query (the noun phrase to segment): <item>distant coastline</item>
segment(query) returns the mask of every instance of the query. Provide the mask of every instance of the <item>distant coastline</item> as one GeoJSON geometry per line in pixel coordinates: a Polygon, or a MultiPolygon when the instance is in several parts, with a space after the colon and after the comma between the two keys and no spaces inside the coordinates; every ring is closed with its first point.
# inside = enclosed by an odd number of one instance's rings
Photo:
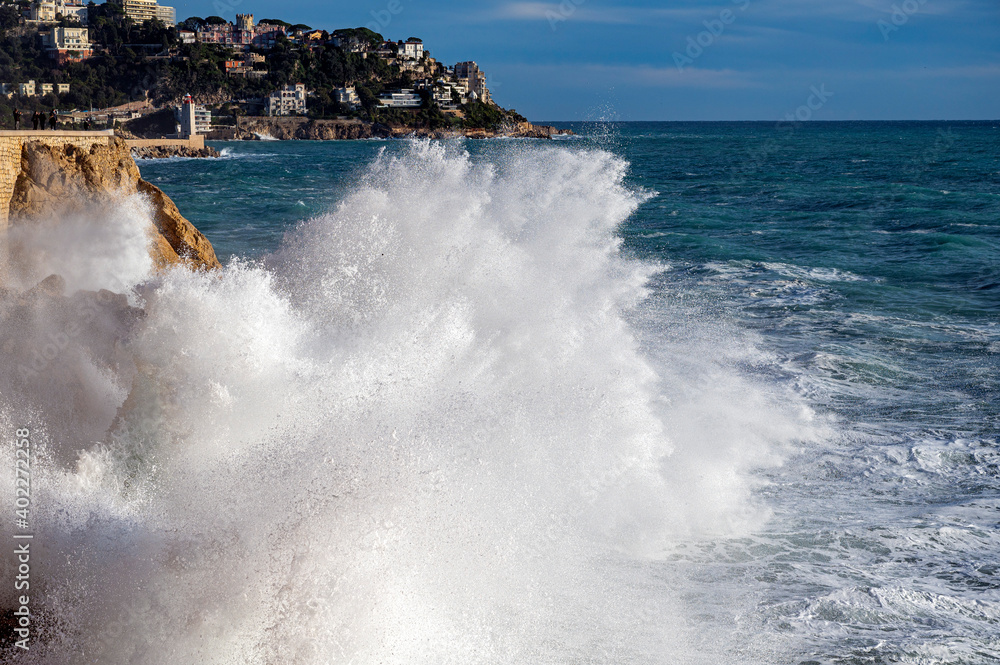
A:
{"type": "Polygon", "coordinates": [[[561,130],[551,126],[535,125],[529,122],[512,123],[494,128],[423,128],[351,119],[341,120],[292,117],[248,117],[241,119],[239,127],[214,130],[206,134],[206,140],[259,140],[264,137],[280,140],[347,140],[381,138],[408,138],[412,137],[438,139],[460,138],[483,139],[504,136],[518,138],[531,138],[548,139],[555,135],[573,132],[561,130]]]}
{"type": "MultiPolygon", "coordinates": [[[[235,22],[216,16],[188,18],[176,23],[172,8],[163,7],[163,18],[151,18],[128,6],[107,3],[84,7],[71,19],[20,16],[10,11],[0,17],[0,40],[13,58],[0,68],[0,126],[15,125],[20,113],[52,115],[52,122],[62,128],[115,129],[117,136],[130,141],[213,140],[256,140],[265,136],[283,140],[334,140],[423,136],[430,139],[511,137],[548,139],[560,133],[556,128],[534,125],[513,109],[504,108],[495,101],[484,70],[471,58],[447,63],[433,57],[421,38],[392,39],[367,28],[339,28],[332,32],[270,18],[256,20],[253,14],[237,14],[235,22]],[[73,42],[54,46],[69,29],[73,42]]],[[[137,157],[210,156],[210,151],[166,145],[142,145],[137,157]]]]}
{"type": "MultiPolygon", "coordinates": [[[[353,119],[337,120],[294,117],[249,117],[241,119],[239,127],[217,129],[207,133],[203,139],[210,141],[310,140],[315,141],[422,138],[440,140],[462,138],[475,139],[488,139],[502,137],[536,139],[550,139],[554,136],[568,136],[574,134],[572,130],[524,122],[494,129],[429,129],[390,125],[353,119]]],[[[218,157],[219,153],[210,147],[192,147],[176,144],[184,142],[164,140],[161,145],[144,145],[155,142],[155,136],[137,136],[129,131],[118,130],[117,134],[133,143],[132,153],[135,158],[148,159],[179,157],[204,158],[218,157]]]]}

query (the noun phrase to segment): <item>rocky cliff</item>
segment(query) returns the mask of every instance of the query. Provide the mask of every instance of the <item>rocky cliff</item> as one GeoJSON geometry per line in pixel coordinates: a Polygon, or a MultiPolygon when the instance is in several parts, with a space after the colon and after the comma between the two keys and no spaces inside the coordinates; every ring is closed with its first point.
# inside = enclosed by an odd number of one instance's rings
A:
{"type": "Polygon", "coordinates": [[[348,140],[393,137],[393,130],[385,125],[354,120],[321,120],[298,117],[254,117],[239,118],[239,128],[217,129],[205,137],[209,140],[255,140],[259,138],[272,138],[282,140],[348,140]]]}
{"type": "Polygon", "coordinates": [[[563,132],[553,127],[533,125],[529,123],[521,123],[498,131],[478,129],[456,130],[433,130],[391,126],[357,120],[331,120],[296,117],[255,117],[240,117],[239,128],[215,130],[207,136],[207,140],[255,140],[261,138],[271,138],[281,140],[343,140],[381,138],[403,138],[414,137],[440,139],[465,137],[470,138],[491,138],[499,136],[546,139],[563,132]]]}
{"type": "Polygon", "coordinates": [[[19,150],[10,151],[0,168],[6,172],[9,192],[0,192],[0,205],[5,197],[9,202],[6,210],[0,210],[0,226],[26,224],[46,216],[62,215],[85,206],[101,203],[123,195],[142,194],[150,201],[153,214],[150,251],[155,267],[160,268],[182,262],[193,268],[216,268],[221,266],[210,243],[178,210],[169,197],[156,187],[143,180],[125,142],[111,137],[89,143],[78,141],[61,141],[55,134],[41,141],[26,137],[20,140],[19,150]]]}

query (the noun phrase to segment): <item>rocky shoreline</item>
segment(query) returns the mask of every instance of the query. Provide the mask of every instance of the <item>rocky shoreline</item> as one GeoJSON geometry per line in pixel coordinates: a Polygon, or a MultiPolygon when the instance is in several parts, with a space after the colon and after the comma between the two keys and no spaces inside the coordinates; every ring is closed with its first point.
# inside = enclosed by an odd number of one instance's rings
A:
{"type": "Polygon", "coordinates": [[[206,135],[207,140],[346,140],[401,138],[452,139],[457,138],[484,139],[501,137],[549,139],[557,135],[573,135],[571,131],[558,129],[554,127],[521,123],[499,130],[474,129],[454,130],[432,130],[420,128],[395,127],[379,123],[371,123],[358,120],[328,120],[293,117],[247,117],[240,119],[238,127],[215,130],[206,135]]]}
{"type": "Polygon", "coordinates": [[[182,146],[145,146],[131,148],[131,153],[134,159],[161,159],[173,157],[200,158],[216,158],[220,157],[220,153],[212,147],[197,148],[193,148],[182,146]]]}

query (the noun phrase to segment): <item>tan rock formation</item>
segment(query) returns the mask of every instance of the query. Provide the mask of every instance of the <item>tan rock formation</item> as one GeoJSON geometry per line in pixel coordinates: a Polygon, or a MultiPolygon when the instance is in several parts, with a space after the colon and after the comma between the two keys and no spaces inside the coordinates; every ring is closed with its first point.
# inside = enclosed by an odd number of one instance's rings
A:
{"type": "Polygon", "coordinates": [[[150,250],[154,263],[159,269],[181,261],[194,268],[218,268],[220,264],[210,243],[194,226],[183,217],[168,196],[156,187],[143,180],[126,144],[119,138],[103,143],[95,143],[88,148],[68,143],[26,141],[22,144],[20,167],[10,201],[8,215],[11,225],[26,224],[45,215],[57,215],[123,195],[141,194],[146,196],[152,205],[154,228],[150,230],[153,239],[150,250]]]}

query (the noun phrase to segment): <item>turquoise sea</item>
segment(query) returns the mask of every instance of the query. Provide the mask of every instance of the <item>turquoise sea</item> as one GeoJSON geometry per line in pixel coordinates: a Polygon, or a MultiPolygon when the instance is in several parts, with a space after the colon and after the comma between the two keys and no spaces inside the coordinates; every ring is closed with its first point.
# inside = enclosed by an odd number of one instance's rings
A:
{"type": "Polygon", "coordinates": [[[0,422],[36,422],[36,488],[43,646],[19,663],[487,664],[984,665],[1000,662],[1000,122],[816,123],[570,123],[577,136],[555,140],[292,142],[218,142],[222,159],[140,161],[140,171],[210,238],[226,268],[213,274],[153,273],[134,219],[145,210],[137,200],[95,222],[89,235],[27,236],[41,257],[90,289],[119,289],[134,308],[125,316],[110,299],[73,335],[39,324],[38,339],[66,340],[66,350],[22,387],[25,406],[0,406],[0,422]],[[58,239],[126,248],[74,270],[58,239]]]}

